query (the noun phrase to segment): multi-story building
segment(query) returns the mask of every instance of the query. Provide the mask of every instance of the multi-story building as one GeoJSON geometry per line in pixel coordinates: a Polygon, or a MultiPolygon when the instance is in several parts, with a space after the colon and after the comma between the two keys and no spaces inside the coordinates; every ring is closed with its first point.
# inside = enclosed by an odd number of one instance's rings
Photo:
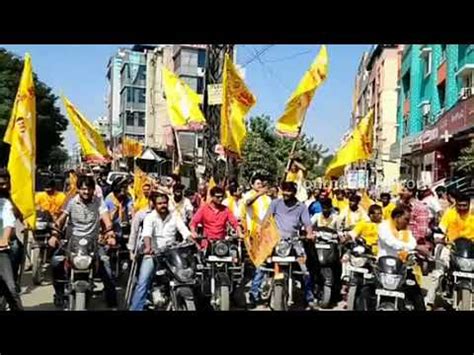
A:
{"type": "Polygon", "coordinates": [[[108,141],[110,137],[111,132],[110,131],[110,122],[108,118],[109,117],[98,117],[96,121],[93,122],[94,127],[96,128],[101,135],[104,140],[108,141]]]}
{"type": "Polygon", "coordinates": [[[460,151],[474,135],[474,45],[470,44],[457,45],[435,44],[432,45],[406,45],[402,53],[399,77],[399,92],[397,108],[397,143],[392,146],[391,157],[402,157],[401,173],[404,177],[427,182],[434,182],[453,175],[452,163],[459,155],[460,151]]]}
{"type": "Polygon", "coordinates": [[[120,81],[120,74],[122,66],[124,54],[123,50],[119,50],[117,54],[116,54],[110,58],[107,67],[107,73],[106,75],[108,87],[107,90],[107,113],[109,122],[111,122],[113,128],[112,134],[114,137],[119,136],[122,132],[122,128],[120,124],[120,93],[121,86],[120,81]]]}
{"type": "Polygon", "coordinates": [[[361,59],[356,77],[352,118],[352,127],[373,108],[374,112],[374,156],[372,168],[372,182],[380,186],[388,186],[399,177],[399,161],[390,159],[390,147],[396,140],[397,106],[397,84],[399,61],[399,45],[379,45],[374,46],[369,53],[364,53],[361,59]]]}

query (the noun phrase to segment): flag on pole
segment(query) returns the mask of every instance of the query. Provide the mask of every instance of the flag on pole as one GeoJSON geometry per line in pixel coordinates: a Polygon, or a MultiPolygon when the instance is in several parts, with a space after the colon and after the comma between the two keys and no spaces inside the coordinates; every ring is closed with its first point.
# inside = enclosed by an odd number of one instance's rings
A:
{"type": "Polygon", "coordinates": [[[182,80],[173,73],[164,67],[162,71],[163,79],[163,83],[169,116],[172,127],[176,130],[200,130],[206,123],[205,118],[199,106],[202,102],[202,98],[195,92],[182,80]]]}
{"type": "Polygon", "coordinates": [[[374,111],[370,110],[368,114],[359,122],[352,133],[352,135],[336,154],[336,155],[327,167],[325,174],[327,178],[334,177],[336,178],[344,174],[344,169],[346,165],[362,160],[367,160],[371,158],[373,146],[373,144],[374,111]]]}
{"type": "Polygon", "coordinates": [[[66,97],[63,97],[64,104],[67,112],[75,131],[82,150],[83,156],[87,162],[107,162],[110,158],[107,148],[101,135],[96,129],[77,109],[66,97]]]}
{"type": "Polygon", "coordinates": [[[11,197],[13,202],[21,213],[25,222],[30,229],[35,229],[36,220],[35,197],[36,151],[36,101],[32,67],[31,60],[31,56],[27,53],[25,56],[23,70],[20,81],[12,112],[4,137],[4,142],[10,145],[10,150],[8,164],[7,168],[11,178],[11,197]]]}
{"type": "Polygon", "coordinates": [[[278,120],[276,126],[276,132],[281,136],[291,138],[295,138],[298,136],[304,117],[316,90],[326,80],[328,72],[328,57],[326,45],[323,45],[310,68],[304,75],[295,91],[292,94],[286,105],[284,113],[278,120]]]}
{"type": "Polygon", "coordinates": [[[241,78],[237,69],[234,65],[228,54],[225,54],[225,59],[223,77],[223,96],[221,110],[220,135],[221,144],[227,153],[234,155],[239,159],[242,155],[242,148],[245,142],[246,136],[246,130],[245,117],[248,112],[256,103],[256,98],[247,87],[243,79],[241,78]]]}
{"type": "Polygon", "coordinates": [[[135,139],[131,138],[125,136],[123,139],[122,146],[122,155],[125,157],[131,157],[133,158],[141,156],[143,152],[144,144],[135,139]]]}
{"type": "Polygon", "coordinates": [[[211,197],[210,193],[211,189],[217,186],[216,181],[215,183],[214,177],[211,177],[210,179],[207,187],[207,191],[206,202],[209,203],[211,202],[211,197]]]}

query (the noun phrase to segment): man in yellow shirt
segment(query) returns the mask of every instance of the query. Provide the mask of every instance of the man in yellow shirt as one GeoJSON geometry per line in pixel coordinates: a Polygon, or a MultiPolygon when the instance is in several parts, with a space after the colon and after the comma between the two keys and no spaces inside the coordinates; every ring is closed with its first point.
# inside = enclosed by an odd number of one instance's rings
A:
{"type": "Polygon", "coordinates": [[[443,274],[445,269],[449,268],[450,258],[450,249],[444,245],[444,241],[451,243],[460,238],[466,238],[474,241],[474,214],[470,209],[470,197],[464,194],[460,193],[456,196],[456,205],[447,209],[438,225],[443,232],[445,237],[437,240],[437,241],[442,243],[437,244],[435,251],[436,259],[436,270],[434,270],[430,276],[431,281],[427,296],[427,305],[433,308],[436,296],[436,292],[439,286],[440,279],[443,274]]]}
{"type": "Polygon", "coordinates": [[[368,246],[372,248],[372,252],[377,256],[378,233],[378,229],[379,225],[382,221],[382,207],[376,204],[372,204],[369,208],[368,214],[371,221],[361,220],[355,225],[355,227],[348,233],[354,240],[359,237],[360,237],[365,241],[368,246]]]}
{"type": "Polygon", "coordinates": [[[392,202],[391,201],[391,197],[390,193],[385,192],[380,194],[380,199],[382,206],[382,208],[383,220],[387,220],[391,218],[391,214],[394,209],[395,209],[396,205],[392,202]]]}
{"type": "Polygon", "coordinates": [[[301,202],[305,202],[308,197],[306,190],[303,185],[304,179],[304,173],[306,169],[299,161],[293,160],[290,167],[289,171],[287,171],[286,182],[294,182],[297,186],[297,193],[296,198],[301,202]]]}
{"type": "Polygon", "coordinates": [[[56,191],[56,183],[53,178],[46,183],[46,184],[43,192],[36,193],[35,198],[35,204],[40,210],[49,212],[55,221],[59,216],[62,212],[63,205],[65,201],[66,197],[64,193],[56,191]]]}
{"type": "Polygon", "coordinates": [[[142,186],[142,196],[138,197],[138,199],[135,195],[134,207],[134,211],[137,212],[149,208],[149,198],[151,191],[151,183],[149,182],[145,182],[142,186]]]}
{"type": "Polygon", "coordinates": [[[334,196],[332,200],[332,204],[334,209],[336,209],[339,214],[349,206],[349,202],[346,198],[345,196],[345,192],[341,189],[338,189],[334,190],[334,196]]]}

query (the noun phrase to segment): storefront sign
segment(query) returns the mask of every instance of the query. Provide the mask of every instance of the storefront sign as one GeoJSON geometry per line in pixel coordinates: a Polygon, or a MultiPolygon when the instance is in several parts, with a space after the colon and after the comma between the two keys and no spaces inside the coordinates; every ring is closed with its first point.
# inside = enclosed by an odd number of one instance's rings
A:
{"type": "Polygon", "coordinates": [[[468,129],[474,126],[474,96],[466,100],[460,102],[450,110],[442,116],[436,125],[441,133],[447,131],[447,132],[452,135],[468,129]]]}

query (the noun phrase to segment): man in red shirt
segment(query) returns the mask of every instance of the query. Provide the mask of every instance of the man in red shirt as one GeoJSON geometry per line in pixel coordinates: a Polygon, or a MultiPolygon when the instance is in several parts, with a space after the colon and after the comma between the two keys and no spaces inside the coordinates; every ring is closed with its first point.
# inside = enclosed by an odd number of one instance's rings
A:
{"type": "Polygon", "coordinates": [[[210,192],[211,200],[209,204],[205,204],[201,206],[192,219],[190,226],[193,239],[197,238],[196,228],[200,223],[203,227],[204,237],[201,247],[206,249],[210,241],[224,239],[227,234],[227,222],[237,231],[240,238],[243,238],[243,234],[237,220],[231,211],[227,207],[222,204],[224,197],[224,190],[216,185],[210,192]]]}
{"type": "Polygon", "coordinates": [[[400,204],[411,211],[411,215],[409,224],[409,228],[416,240],[418,245],[426,245],[431,248],[431,244],[427,242],[426,237],[429,231],[429,224],[431,216],[429,211],[427,207],[420,201],[416,199],[417,190],[416,187],[405,186],[400,193],[400,204]]]}

